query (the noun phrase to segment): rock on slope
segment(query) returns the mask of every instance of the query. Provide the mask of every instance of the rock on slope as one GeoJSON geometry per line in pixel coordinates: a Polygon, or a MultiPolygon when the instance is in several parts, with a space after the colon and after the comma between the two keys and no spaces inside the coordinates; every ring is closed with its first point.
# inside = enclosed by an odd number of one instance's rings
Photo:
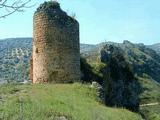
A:
{"type": "Polygon", "coordinates": [[[134,74],[138,75],[136,76],[146,77],[150,79],[154,80],[158,82],[160,82],[160,56],[153,50],[149,48],[142,44],[134,44],[128,41],[124,41],[123,43],[112,43],[114,42],[102,43],[97,45],[93,48],[84,53],[82,50],[81,55],[85,58],[86,58],[89,63],[93,63],[94,64],[100,56],[99,54],[101,49],[102,49],[105,44],[112,45],[121,49],[123,51],[122,55],[123,54],[126,60],[131,66],[133,70],[134,74]]]}

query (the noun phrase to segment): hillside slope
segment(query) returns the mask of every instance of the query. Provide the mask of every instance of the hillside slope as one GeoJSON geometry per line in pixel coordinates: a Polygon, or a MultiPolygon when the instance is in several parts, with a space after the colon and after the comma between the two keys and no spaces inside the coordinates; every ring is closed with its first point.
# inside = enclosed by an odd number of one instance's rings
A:
{"type": "MultiPolygon", "coordinates": [[[[32,38],[8,38],[10,39],[6,39],[0,40],[0,83],[7,82],[17,81],[21,82],[25,80],[29,80],[29,62],[31,57],[32,47],[32,38]]],[[[87,49],[90,49],[94,47],[94,45],[85,44],[81,44],[80,49],[84,52],[89,50],[87,49]]]]}
{"type": "MultiPolygon", "coordinates": [[[[159,62],[159,56],[156,52],[151,49],[147,48],[142,44],[135,44],[131,43],[128,41],[124,41],[124,43],[103,43],[98,45],[91,49],[86,52],[80,54],[86,59],[85,64],[87,64],[82,66],[89,66],[86,70],[89,72],[98,76],[103,80],[106,75],[110,77],[112,77],[112,73],[114,73],[114,77],[115,75],[117,80],[113,85],[113,80],[111,80],[112,85],[110,83],[108,88],[112,88],[109,93],[113,93],[113,88],[116,88],[115,86],[120,86],[120,84],[121,83],[124,83],[126,72],[122,74],[123,69],[119,69],[120,65],[125,67],[124,63],[120,62],[124,60],[129,63],[129,65],[132,69],[134,74],[137,79],[140,86],[140,94],[138,95],[140,99],[140,105],[154,103],[158,103],[157,105],[151,106],[140,107],[140,111],[144,116],[146,120],[159,120],[160,116],[159,111],[160,113],[159,104],[158,106],[160,99],[160,88],[159,77],[157,77],[159,73],[159,67],[160,69],[159,62]],[[116,53],[118,55],[114,58],[118,60],[116,60],[116,63],[113,59],[109,64],[104,64],[104,60],[108,62],[110,57],[108,56],[115,56],[116,53]],[[102,49],[105,45],[110,46],[111,49],[106,49],[106,51],[104,54],[104,58],[101,53],[100,55],[102,49]],[[112,71],[110,67],[110,66],[114,67],[115,72],[113,72],[112,71]],[[120,74],[123,76],[119,77],[116,77],[120,74]],[[124,82],[120,82],[121,79],[124,82]],[[104,69],[105,67],[109,69],[104,69]],[[121,57],[121,56],[121,55],[125,57],[121,57]],[[102,73],[106,72],[106,74],[102,73]],[[107,73],[111,72],[111,74],[107,73]],[[121,54],[118,53],[120,52],[121,54]],[[122,59],[117,59],[120,58],[122,59]]],[[[115,96],[116,98],[121,94],[116,94],[124,88],[123,86],[119,87],[118,92],[115,89],[115,94],[113,98],[112,96],[112,100],[115,96]]],[[[91,81],[96,79],[98,83],[99,81],[98,77],[89,77],[91,81]]],[[[139,89],[135,88],[137,89],[133,89],[133,91],[139,89]]],[[[128,80],[132,80],[129,77],[128,80]]]]}
{"type": "Polygon", "coordinates": [[[148,47],[154,50],[160,55],[160,43],[156,43],[158,44],[149,45],[148,47]]]}
{"type": "Polygon", "coordinates": [[[143,77],[147,77],[150,79],[154,80],[158,82],[160,82],[160,55],[158,54],[153,50],[149,48],[142,44],[134,44],[128,41],[124,41],[123,43],[115,43],[111,42],[103,43],[97,45],[91,49],[87,49],[89,50],[84,52],[82,50],[81,54],[82,56],[87,59],[89,63],[93,63],[94,64],[100,56],[100,51],[103,47],[104,45],[109,44],[107,45],[112,45],[119,48],[123,51],[123,55],[125,56],[126,61],[130,63],[130,64],[133,69],[135,75],[143,77]]]}
{"type": "Polygon", "coordinates": [[[13,119],[36,120],[59,120],[59,118],[63,118],[65,120],[142,120],[142,118],[138,114],[130,112],[124,109],[119,109],[106,107],[97,102],[96,90],[86,85],[76,84],[72,84],[50,85],[46,84],[44,85],[6,85],[0,86],[0,101],[1,105],[0,108],[0,119],[15,120],[13,119]]]}
{"type": "MultiPolygon", "coordinates": [[[[97,45],[81,44],[80,49],[84,57],[92,60],[88,62],[92,62],[93,60],[97,60],[97,55],[98,57],[99,52],[105,44],[110,44],[114,45],[123,49],[126,60],[131,64],[132,64],[133,69],[138,76],[146,76],[150,79],[156,80],[158,83],[160,80],[160,57],[156,52],[142,44],[134,44],[128,41],[124,41],[123,43],[115,43],[111,42],[103,43],[97,45]]],[[[29,61],[31,56],[32,44],[32,38],[12,38],[8,39],[0,40],[0,81],[17,81],[28,80],[29,78],[28,73],[29,75],[29,61]]],[[[152,45],[155,46],[157,45],[152,45]]]]}
{"type": "Polygon", "coordinates": [[[29,60],[31,55],[32,39],[30,38],[10,38],[12,39],[8,39],[0,40],[0,82],[3,81],[12,81],[16,80],[17,81],[21,81],[29,79],[29,75],[28,77],[29,71],[29,60]]]}

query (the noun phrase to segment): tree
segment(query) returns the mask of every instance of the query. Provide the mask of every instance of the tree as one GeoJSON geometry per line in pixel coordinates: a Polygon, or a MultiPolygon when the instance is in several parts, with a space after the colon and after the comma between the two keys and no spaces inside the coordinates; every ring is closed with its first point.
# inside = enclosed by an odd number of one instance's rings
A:
{"type": "Polygon", "coordinates": [[[3,18],[4,18],[16,12],[23,12],[25,8],[28,8],[32,6],[27,6],[31,0],[13,0],[12,2],[8,2],[8,0],[0,0],[0,11],[4,12],[2,13],[4,14],[0,15],[0,19],[3,18]]]}

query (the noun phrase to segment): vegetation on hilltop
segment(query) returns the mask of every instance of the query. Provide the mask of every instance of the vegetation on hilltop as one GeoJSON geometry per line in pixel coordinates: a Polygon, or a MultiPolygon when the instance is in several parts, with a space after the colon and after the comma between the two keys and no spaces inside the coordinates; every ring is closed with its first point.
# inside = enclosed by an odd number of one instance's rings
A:
{"type": "MultiPolygon", "coordinates": [[[[139,95],[140,100],[140,104],[158,103],[160,101],[160,97],[159,90],[160,92],[159,79],[159,70],[160,66],[159,65],[160,61],[159,56],[156,52],[151,49],[148,48],[142,44],[135,44],[128,42],[130,41],[126,41],[123,43],[110,43],[112,42],[107,43],[109,45],[113,45],[113,47],[117,47],[120,52],[124,57],[124,60],[129,69],[126,71],[130,71],[134,73],[134,74],[141,86],[142,91],[139,95]]],[[[26,38],[22,39],[14,38],[16,39],[11,39],[1,40],[0,43],[0,55],[1,59],[0,62],[1,62],[0,67],[0,81],[22,81],[26,79],[28,80],[29,78],[29,60],[31,56],[31,52],[32,40],[31,38],[26,38]],[[23,68],[25,67],[26,69],[23,68]]],[[[81,55],[82,57],[81,62],[81,66],[82,78],[83,82],[87,82],[91,83],[92,81],[96,81],[102,85],[103,85],[103,81],[105,77],[104,71],[103,70],[108,67],[108,63],[102,62],[101,59],[100,51],[105,44],[106,46],[106,43],[102,43],[103,44],[95,45],[89,45],[81,44],[81,55]]],[[[159,112],[158,105],[154,105],[156,106],[151,106],[141,107],[140,110],[143,115],[147,118],[149,118],[145,120],[153,120],[153,116],[155,120],[159,120],[159,112]]],[[[110,62],[113,66],[116,65],[123,68],[123,64],[120,64],[119,59],[120,58],[116,57],[114,58],[119,58],[114,62],[110,62]]],[[[121,73],[121,74],[124,72],[118,70],[116,76],[121,73]]],[[[0,100],[1,102],[1,97],[0,100]]]]}
{"type": "MultiPolygon", "coordinates": [[[[113,83],[108,85],[110,96],[114,95],[115,96],[111,97],[112,99],[116,98],[120,95],[118,94],[114,94],[114,92],[110,92],[114,90],[113,88],[116,88],[116,85],[122,85],[123,82],[118,83],[120,79],[121,80],[125,80],[125,77],[122,77],[127,75],[127,72],[123,73],[123,68],[127,65],[127,61],[129,66],[127,70],[130,75],[129,76],[128,80],[133,80],[134,76],[135,76],[140,86],[140,94],[139,92],[138,96],[140,99],[139,103],[140,105],[152,103],[157,103],[153,106],[140,107],[140,111],[143,116],[146,120],[159,120],[160,118],[159,114],[160,110],[158,109],[159,105],[158,106],[160,99],[160,92],[159,94],[160,88],[159,81],[160,79],[156,79],[156,80],[153,78],[157,78],[156,75],[159,74],[158,69],[159,68],[155,69],[153,68],[159,66],[159,55],[155,53],[156,52],[146,47],[143,45],[137,44],[133,44],[128,41],[126,41],[122,44],[114,43],[107,43],[108,47],[110,44],[112,47],[113,52],[110,51],[112,50],[106,49],[103,53],[102,62],[106,62],[106,67],[111,68],[109,69],[114,68],[112,70],[106,69],[105,72],[107,73],[103,74],[103,77],[106,76],[111,78],[108,78],[109,83],[113,83]],[[147,65],[150,67],[141,66],[140,62],[145,62],[143,63],[147,65]],[[109,56],[113,56],[111,60],[109,60],[109,56]],[[117,79],[116,83],[113,82],[117,79]],[[140,56],[145,56],[144,58],[140,56]],[[134,67],[137,65],[139,67],[134,67]],[[137,68],[139,68],[138,72],[137,68]],[[114,74],[110,74],[110,72],[112,73],[114,74]],[[121,76],[121,79],[120,78],[119,76],[121,76]],[[129,54],[132,53],[134,54],[129,54]],[[123,56],[118,56],[121,55],[123,56]]],[[[81,54],[86,60],[92,70],[96,68],[93,66],[101,66],[99,61],[100,53],[99,48],[100,50],[107,44],[105,43],[98,45],[91,49],[87,50],[81,54]]],[[[138,90],[136,85],[132,90],[138,90]]],[[[102,70],[97,69],[94,71],[99,71],[100,74],[102,70]]],[[[115,89],[115,93],[120,91],[119,89],[115,89]]],[[[116,99],[120,102],[121,104],[120,99],[116,99]]],[[[116,100],[112,100],[113,103],[116,100]]],[[[120,87],[121,89],[125,87],[120,87]]],[[[106,99],[108,100],[108,96],[106,99]]]]}
{"type": "Polygon", "coordinates": [[[54,1],[47,1],[49,2],[45,2],[38,7],[37,10],[38,11],[42,10],[55,9],[60,9],[60,4],[58,2],[54,1]]]}
{"type": "Polygon", "coordinates": [[[96,90],[87,85],[77,84],[65,84],[57,85],[45,84],[43,85],[6,85],[0,86],[0,97],[1,95],[0,102],[1,103],[0,110],[0,119],[14,120],[15,119],[23,119],[28,120],[26,119],[41,120],[52,120],[61,117],[65,118],[68,120],[121,120],[119,119],[126,120],[142,120],[142,118],[138,114],[130,112],[124,109],[112,108],[106,107],[101,104],[97,102],[97,99],[96,90]]]}
{"type": "Polygon", "coordinates": [[[4,81],[8,82],[19,81],[19,82],[21,81],[28,80],[29,78],[29,63],[31,55],[32,39],[30,38],[17,38],[13,39],[9,39],[1,40],[0,43],[0,82],[4,81]]]}
{"type": "Polygon", "coordinates": [[[124,56],[126,61],[130,64],[132,69],[133,69],[134,74],[138,76],[144,77],[148,76],[148,79],[152,79],[158,82],[160,82],[160,62],[160,55],[158,54],[153,50],[142,44],[134,44],[128,41],[124,41],[123,43],[115,43],[111,42],[103,43],[93,46],[95,47],[90,48],[86,48],[84,52],[84,48],[81,54],[86,60],[87,58],[88,63],[95,63],[97,62],[97,58],[99,58],[100,54],[99,56],[100,51],[106,44],[111,45],[112,45],[119,48],[124,56]]]}
{"type": "Polygon", "coordinates": [[[133,111],[138,111],[139,109],[139,95],[141,92],[141,85],[140,85],[138,80],[135,78],[133,73],[131,69],[129,64],[126,62],[125,58],[122,53],[123,53],[123,51],[117,47],[116,47],[112,45],[105,45],[101,51],[101,62],[105,64],[107,64],[106,67],[101,70],[103,74],[104,78],[103,77],[104,85],[103,83],[105,94],[105,102],[108,106],[112,106],[123,107],[129,109],[133,111]]]}

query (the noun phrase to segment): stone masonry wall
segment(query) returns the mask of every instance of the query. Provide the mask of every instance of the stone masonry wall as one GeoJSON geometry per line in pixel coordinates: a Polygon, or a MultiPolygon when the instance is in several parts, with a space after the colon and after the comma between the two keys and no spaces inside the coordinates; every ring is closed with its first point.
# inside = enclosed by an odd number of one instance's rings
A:
{"type": "Polygon", "coordinates": [[[34,20],[33,25],[34,26],[33,51],[32,56],[33,54],[33,83],[43,83],[47,82],[52,83],[67,83],[76,81],[80,80],[80,65],[79,34],[79,26],[78,22],[74,20],[70,17],[65,14],[62,10],[53,10],[48,12],[44,11],[36,12],[34,16],[34,20]],[[50,15],[54,12],[53,16],[50,15]],[[62,20],[65,18],[64,22],[62,20]]]}
{"type": "Polygon", "coordinates": [[[33,59],[31,57],[30,62],[30,77],[29,75],[31,81],[32,79],[33,81],[33,59]]]}

